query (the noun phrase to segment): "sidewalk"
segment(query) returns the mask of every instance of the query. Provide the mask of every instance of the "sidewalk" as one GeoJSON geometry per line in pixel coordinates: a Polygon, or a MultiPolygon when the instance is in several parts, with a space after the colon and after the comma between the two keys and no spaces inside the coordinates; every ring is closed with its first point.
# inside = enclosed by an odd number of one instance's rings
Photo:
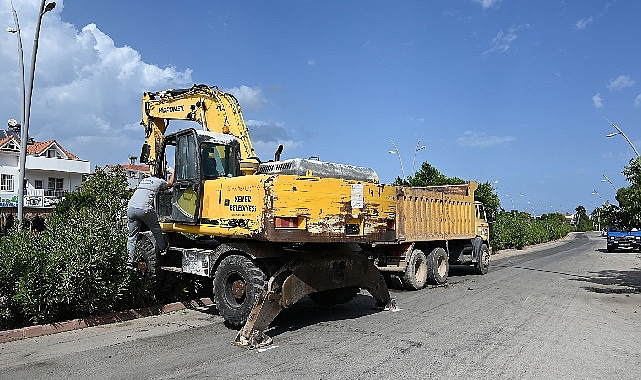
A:
{"type": "Polygon", "coordinates": [[[203,311],[208,311],[215,307],[210,298],[201,298],[196,300],[172,303],[161,306],[156,306],[119,312],[112,313],[101,316],[96,316],[49,324],[31,326],[4,331],[0,331],[0,344],[6,342],[75,330],[96,326],[125,321],[189,309],[193,309],[203,311]]]}

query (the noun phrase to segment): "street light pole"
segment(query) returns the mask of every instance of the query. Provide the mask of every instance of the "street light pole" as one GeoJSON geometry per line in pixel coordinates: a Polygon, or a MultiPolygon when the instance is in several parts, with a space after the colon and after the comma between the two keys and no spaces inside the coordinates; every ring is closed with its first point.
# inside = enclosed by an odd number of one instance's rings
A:
{"type": "Polygon", "coordinates": [[[603,173],[604,180],[601,180],[602,182],[606,182],[606,180],[611,184],[615,191],[615,192],[618,191],[617,187],[613,184],[611,180],[604,174],[603,173]]]}
{"type": "Polygon", "coordinates": [[[25,116],[25,94],[24,71],[24,59],[21,36],[18,17],[15,9],[11,0],[11,5],[14,19],[15,29],[7,28],[7,32],[14,33],[17,35],[17,39],[19,59],[20,82],[21,96],[21,117],[20,121],[21,131],[24,124],[25,116]]]}
{"type": "Polygon", "coordinates": [[[631,147],[635,153],[638,159],[639,155],[640,156],[637,150],[632,143],[621,129],[612,122],[606,118],[604,117],[618,132],[616,133],[612,133],[605,136],[609,138],[620,134],[624,137],[631,147]]]}
{"type": "MultiPolygon", "coordinates": [[[[601,195],[595,190],[593,190],[592,194],[594,195],[598,195],[603,205],[603,199],[601,195]]],[[[599,230],[601,229],[600,226],[600,209],[599,207],[598,217],[597,215],[598,220],[599,230]]]]}
{"type": "Polygon", "coordinates": [[[393,141],[394,140],[390,139],[394,147],[395,151],[390,150],[389,153],[394,154],[394,153],[397,154],[401,168],[404,181],[406,178],[403,165],[401,156],[399,151],[396,145],[393,141]]]}
{"type": "Polygon", "coordinates": [[[25,97],[24,72],[24,60],[22,52],[22,46],[17,14],[12,4],[17,33],[19,41],[19,48],[22,76],[21,80],[22,102],[21,146],[19,164],[18,197],[18,224],[20,228],[23,221],[23,210],[25,191],[25,177],[26,155],[28,139],[28,132],[30,116],[30,111],[33,88],[35,71],[36,60],[41,23],[43,15],[47,12],[53,10],[57,4],[54,1],[46,4],[46,0],[41,0],[37,22],[35,31],[31,62],[28,92],[25,97]]]}
{"type": "Polygon", "coordinates": [[[416,147],[414,152],[412,168],[412,175],[415,176],[415,166],[416,156],[417,152],[418,152],[426,148],[426,146],[425,145],[419,146],[420,144],[420,138],[417,142],[416,147]]]}
{"type": "Polygon", "coordinates": [[[514,210],[514,205],[513,196],[512,198],[511,193],[507,193],[506,196],[507,197],[509,197],[511,202],[511,206],[512,206],[511,210],[514,210]]]}

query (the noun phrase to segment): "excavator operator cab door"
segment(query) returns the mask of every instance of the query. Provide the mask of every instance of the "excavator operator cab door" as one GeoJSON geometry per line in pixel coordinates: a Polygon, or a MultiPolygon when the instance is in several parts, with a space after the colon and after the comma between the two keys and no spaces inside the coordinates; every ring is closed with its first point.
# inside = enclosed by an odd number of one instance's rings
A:
{"type": "Polygon", "coordinates": [[[202,179],[198,140],[196,131],[193,129],[187,129],[168,135],[165,139],[165,145],[175,145],[174,169],[175,179],[172,193],[171,220],[175,223],[182,224],[196,224],[200,216],[200,208],[202,192],[201,189],[202,179]]]}
{"type": "Polygon", "coordinates": [[[165,201],[161,202],[159,217],[163,222],[170,222],[178,224],[198,224],[201,218],[208,220],[217,215],[220,216],[223,206],[211,202],[203,209],[202,203],[204,191],[210,194],[218,193],[220,198],[223,182],[227,179],[241,175],[239,162],[240,158],[239,143],[233,136],[225,135],[192,129],[186,129],[167,135],[164,140],[163,156],[159,161],[164,165],[156,170],[163,173],[167,173],[167,166],[174,165],[175,180],[171,196],[171,205],[165,201]]]}

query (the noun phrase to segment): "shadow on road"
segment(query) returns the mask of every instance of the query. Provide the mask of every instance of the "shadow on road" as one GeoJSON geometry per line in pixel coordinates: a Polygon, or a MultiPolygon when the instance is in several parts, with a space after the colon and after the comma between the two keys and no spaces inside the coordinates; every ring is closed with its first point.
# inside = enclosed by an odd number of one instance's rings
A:
{"type": "Polygon", "coordinates": [[[580,281],[597,285],[599,286],[584,286],[583,288],[588,291],[597,293],[614,294],[641,294],[641,268],[635,268],[628,270],[605,270],[597,272],[590,272],[590,276],[577,277],[571,280],[580,281]]]}
{"type": "Polygon", "coordinates": [[[271,324],[271,329],[268,333],[269,336],[274,337],[286,332],[297,330],[324,322],[355,319],[382,311],[374,309],[375,301],[372,296],[360,294],[355,298],[346,304],[338,305],[331,307],[322,307],[315,304],[307,298],[300,301],[290,308],[284,309],[271,324]]]}

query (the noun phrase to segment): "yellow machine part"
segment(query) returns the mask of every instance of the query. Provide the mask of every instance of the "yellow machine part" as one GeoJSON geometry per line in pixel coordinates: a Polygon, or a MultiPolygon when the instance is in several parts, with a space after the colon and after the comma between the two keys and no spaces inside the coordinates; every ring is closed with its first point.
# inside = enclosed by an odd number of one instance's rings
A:
{"type": "Polygon", "coordinates": [[[260,240],[300,242],[380,241],[394,239],[396,192],[395,187],[380,184],[362,183],[341,179],[288,175],[250,175],[231,178],[221,178],[204,182],[200,223],[196,225],[189,225],[165,223],[162,227],[166,230],[218,236],[255,238],[260,240]]]}

